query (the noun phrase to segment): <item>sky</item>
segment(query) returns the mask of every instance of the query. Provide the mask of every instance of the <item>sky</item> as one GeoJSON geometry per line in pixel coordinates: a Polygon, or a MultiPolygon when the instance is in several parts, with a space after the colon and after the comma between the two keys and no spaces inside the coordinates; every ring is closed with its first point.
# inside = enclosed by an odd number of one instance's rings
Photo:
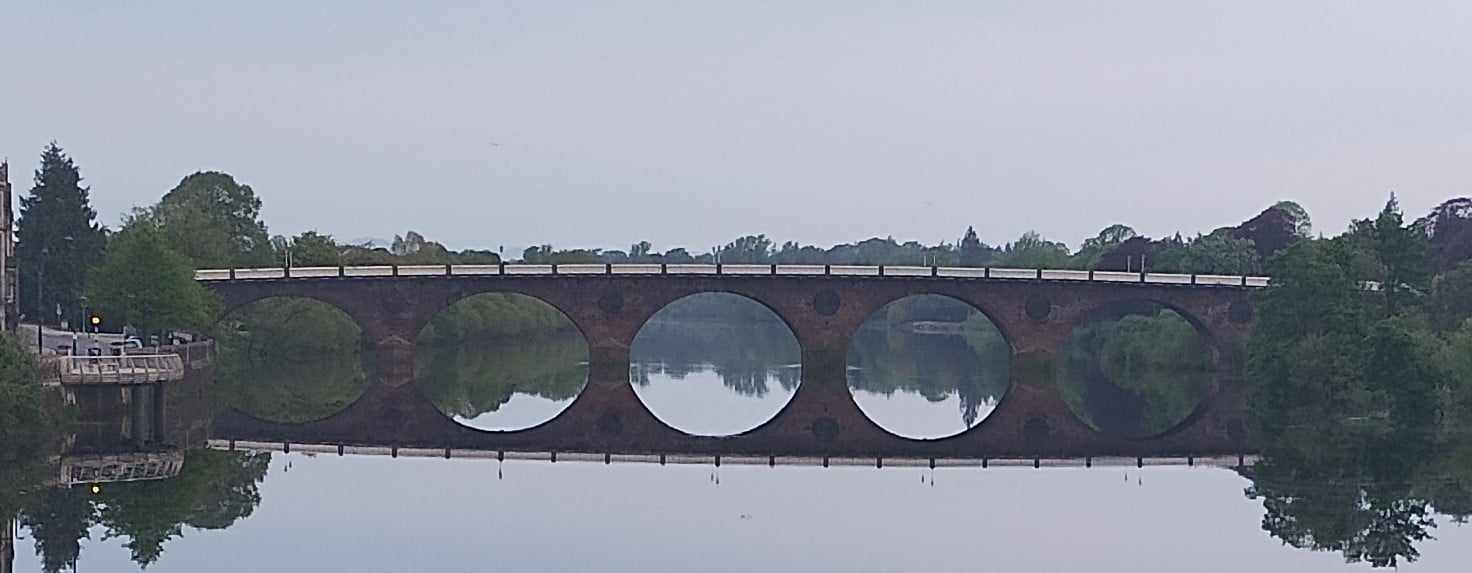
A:
{"type": "Polygon", "coordinates": [[[318,230],[346,240],[417,232],[458,249],[529,245],[622,248],[638,240],[702,251],[747,233],[826,246],[876,236],[955,242],[970,224],[992,245],[1032,230],[1074,246],[1111,223],[1124,222],[1147,235],[1192,234],[1243,221],[1278,200],[1298,200],[1327,235],[1379,210],[1392,190],[1412,218],[1450,197],[1472,194],[1471,3],[1305,1],[915,2],[263,2],[6,2],[0,13],[0,155],[9,157],[18,194],[26,191],[43,145],[55,139],[80,163],[102,222],[113,225],[133,206],[151,204],[190,172],[219,169],[254,187],[273,235],[318,230]]]}

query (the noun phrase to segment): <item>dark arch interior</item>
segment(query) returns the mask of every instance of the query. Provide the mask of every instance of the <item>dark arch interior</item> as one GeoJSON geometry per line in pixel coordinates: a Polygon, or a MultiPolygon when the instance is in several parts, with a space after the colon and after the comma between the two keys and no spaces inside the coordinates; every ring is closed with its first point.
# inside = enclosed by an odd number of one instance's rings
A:
{"type": "Polygon", "coordinates": [[[1152,301],[1131,301],[1106,305],[1094,310],[1073,331],[1060,356],[1057,384],[1074,415],[1094,429],[1104,433],[1134,437],[1157,435],[1170,430],[1186,420],[1209,395],[1217,375],[1214,346],[1193,322],[1173,309],[1152,301]]]}
{"type": "Polygon", "coordinates": [[[246,304],[232,310],[213,325],[217,343],[216,388],[221,400],[227,405],[261,419],[286,423],[302,423],[327,417],[344,409],[363,394],[371,375],[371,362],[364,358],[361,329],[346,313],[331,305],[314,299],[293,297],[271,297],[246,304]]]}
{"type": "Polygon", "coordinates": [[[466,426],[482,430],[509,431],[530,428],[556,418],[581,392],[587,384],[588,344],[572,321],[556,308],[536,298],[516,293],[483,293],[464,298],[435,315],[417,337],[415,355],[415,379],[424,395],[443,413],[466,426]]]}
{"type": "Polygon", "coordinates": [[[800,381],[801,350],[794,334],[782,319],[761,303],[741,295],[719,292],[693,294],[674,301],[657,312],[641,327],[632,344],[630,380],[641,401],[656,417],[673,428],[694,435],[732,435],[753,429],[775,416],[796,391],[800,381]]]}
{"type": "Polygon", "coordinates": [[[1011,350],[999,329],[980,310],[958,299],[940,295],[913,295],[889,303],[868,317],[853,336],[848,353],[848,386],[858,405],[874,423],[899,436],[918,439],[940,438],[958,434],[983,422],[1008,389],[1011,350]]]}

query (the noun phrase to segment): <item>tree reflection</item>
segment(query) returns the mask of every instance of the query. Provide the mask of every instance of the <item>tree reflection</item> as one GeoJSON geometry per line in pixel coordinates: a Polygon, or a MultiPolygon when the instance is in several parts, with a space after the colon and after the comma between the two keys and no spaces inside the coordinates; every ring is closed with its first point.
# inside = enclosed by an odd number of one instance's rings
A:
{"type": "Polygon", "coordinates": [[[1264,530],[1293,547],[1340,552],[1348,562],[1364,562],[1377,567],[1391,567],[1418,559],[1417,543],[1432,538],[1437,513],[1463,523],[1469,515],[1468,484],[1472,482],[1472,465],[1465,464],[1470,452],[1464,439],[1446,441],[1427,438],[1426,434],[1382,430],[1373,424],[1327,424],[1323,427],[1303,428],[1270,444],[1261,460],[1243,472],[1254,483],[1245,491],[1250,498],[1262,500],[1266,511],[1262,524],[1264,530]]]}
{"type": "Polygon", "coordinates": [[[979,421],[982,409],[994,407],[1007,388],[1010,349],[1001,334],[984,315],[962,302],[942,296],[924,295],[900,300],[888,305],[866,321],[853,338],[848,357],[850,389],[888,396],[900,391],[916,394],[931,402],[941,402],[953,395],[958,398],[960,418],[967,429],[979,421]]]}
{"type": "Polygon", "coordinates": [[[1071,409],[1082,421],[1103,432],[1132,436],[1153,435],[1169,430],[1188,417],[1207,394],[1212,378],[1211,351],[1192,326],[1177,314],[1152,303],[1140,303],[1107,307],[1095,313],[1087,324],[1075,329],[1064,351],[1058,374],[1059,387],[1071,409]]]}
{"type": "Polygon", "coordinates": [[[36,552],[47,572],[59,571],[76,563],[81,549],[80,541],[90,538],[89,528],[97,524],[104,528],[104,539],[123,538],[134,562],[144,567],[153,564],[163,555],[165,542],[183,535],[185,526],[205,530],[222,530],[251,515],[261,500],[258,487],[264,479],[270,460],[270,453],[227,452],[212,450],[193,450],[186,453],[183,467],[178,475],[169,479],[100,484],[95,494],[86,486],[49,488],[29,495],[20,505],[20,524],[30,530],[36,552]]]}
{"type": "Polygon", "coordinates": [[[560,330],[534,339],[516,338],[442,346],[422,345],[417,357],[416,378],[427,398],[446,414],[468,420],[498,410],[516,394],[535,396],[554,401],[569,400],[577,396],[587,382],[588,347],[577,330],[560,330]]]}
{"type": "Polygon", "coordinates": [[[368,384],[370,364],[356,352],[342,353],[327,353],[314,356],[289,359],[273,356],[258,356],[228,353],[221,351],[216,372],[216,394],[225,404],[262,419],[288,423],[300,423],[322,419],[345,409],[361,396],[368,384]]]}
{"type": "Polygon", "coordinates": [[[784,391],[792,392],[799,384],[801,352],[795,338],[785,324],[766,308],[734,295],[706,294],[688,297],[662,310],[641,329],[631,352],[631,379],[640,387],[649,385],[651,375],[680,380],[692,374],[713,371],[725,387],[742,396],[763,397],[773,389],[768,385],[775,381],[784,391]]]}

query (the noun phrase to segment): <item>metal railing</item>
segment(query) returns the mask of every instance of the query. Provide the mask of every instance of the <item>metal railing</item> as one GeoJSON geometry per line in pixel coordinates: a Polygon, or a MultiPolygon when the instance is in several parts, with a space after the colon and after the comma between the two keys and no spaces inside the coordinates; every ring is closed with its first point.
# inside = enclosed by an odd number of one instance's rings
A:
{"type": "Polygon", "coordinates": [[[131,385],[182,380],[185,373],[183,358],[176,354],[148,354],[144,355],[98,356],[47,356],[42,358],[41,375],[44,383],[67,385],[131,385]]]}
{"type": "Polygon", "coordinates": [[[1263,276],[1102,271],[1063,269],[1042,269],[881,265],[675,264],[587,264],[502,264],[447,265],[387,265],[324,267],[207,269],[195,271],[196,281],[209,281],[391,277],[542,276],[651,275],[781,276],[903,277],[908,278],[924,277],[955,279],[1070,281],[1204,286],[1267,287],[1270,278],[1263,276]]]}

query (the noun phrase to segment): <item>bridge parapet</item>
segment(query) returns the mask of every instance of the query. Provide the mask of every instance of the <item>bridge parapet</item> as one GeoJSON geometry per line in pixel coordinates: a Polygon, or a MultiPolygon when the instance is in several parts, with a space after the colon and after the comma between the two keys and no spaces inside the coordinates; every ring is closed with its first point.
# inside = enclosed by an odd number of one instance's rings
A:
{"type": "Polygon", "coordinates": [[[1065,269],[1026,269],[1022,268],[856,265],[695,264],[501,264],[492,265],[386,265],[323,267],[206,269],[196,271],[196,281],[209,281],[397,277],[650,275],[804,276],[880,277],[1066,281],[1260,288],[1269,285],[1269,276],[1100,271],[1065,269]]]}

